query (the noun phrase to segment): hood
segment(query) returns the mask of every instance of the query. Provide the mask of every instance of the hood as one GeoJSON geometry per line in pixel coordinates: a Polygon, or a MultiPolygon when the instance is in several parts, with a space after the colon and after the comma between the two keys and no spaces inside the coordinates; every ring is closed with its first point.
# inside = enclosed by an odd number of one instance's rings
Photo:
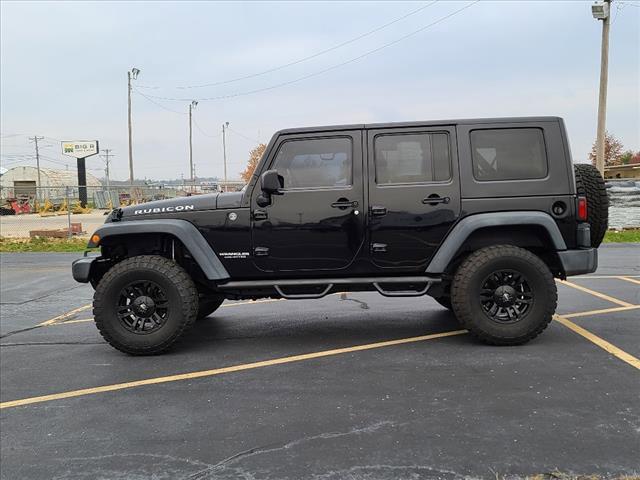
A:
{"type": "Polygon", "coordinates": [[[206,210],[212,210],[220,208],[239,208],[242,202],[243,192],[230,192],[228,193],[215,193],[200,195],[196,195],[149,202],[116,209],[109,217],[106,221],[111,221],[122,218],[133,219],[133,218],[155,216],[161,217],[165,214],[173,214],[183,212],[206,210]]]}

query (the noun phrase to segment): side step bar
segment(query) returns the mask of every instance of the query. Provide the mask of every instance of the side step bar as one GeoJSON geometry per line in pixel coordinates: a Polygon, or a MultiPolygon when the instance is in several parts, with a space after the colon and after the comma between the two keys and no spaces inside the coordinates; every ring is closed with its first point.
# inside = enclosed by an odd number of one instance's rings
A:
{"type": "Polygon", "coordinates": [[[235,289],[269,287],[273,287],[280,296],[287,299],[315,299],[324,297],[336,285],[372,285],[382,296],[393,297],[420,296],[425,294],[434,283],[439,283],[441,278],[425,276],[411,276],[409,277],[364,277],[342,278],[267,280],[241,281],[231,281],[217,286],[221,289],[235,289]],[[313,293],[303,293],[289,294],[284,291],[282,287],[293,286],[327,286],[321,292],[313,293]],[[383,284],[425,284],[424,288],[417,290],[389,290],[382,288],[383,284]]]}

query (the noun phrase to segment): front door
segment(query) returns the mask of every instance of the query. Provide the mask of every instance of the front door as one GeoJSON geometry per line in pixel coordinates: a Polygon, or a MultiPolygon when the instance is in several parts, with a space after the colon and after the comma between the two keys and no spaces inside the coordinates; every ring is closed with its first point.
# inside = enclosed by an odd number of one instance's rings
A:
{"type": "Polygon", "coordinates": [[[271,204],[265,207],[258,207],[256,200],[261,191],[259,181],[252,193],[252,230],[253,256],[256,267],[265,272],[327,272],[347,269],[363,246],[365,234],[363,207],[364,199],[361,131],[357,130],[322,134],[307,134],[285,135],[278,139],[264,170],[275,169],[285,179],[281,195],[271,195],[271,204]]]}
{"type": "Polygon", "coordinates": [[[369,181],[369,205],[370,253],[373,264],[381,270],[389,272],[424,272],[431,258],[460,214],[460,195],[455,128],[451,126],[436,127],[369,130],[367,134],[369,181]]]}

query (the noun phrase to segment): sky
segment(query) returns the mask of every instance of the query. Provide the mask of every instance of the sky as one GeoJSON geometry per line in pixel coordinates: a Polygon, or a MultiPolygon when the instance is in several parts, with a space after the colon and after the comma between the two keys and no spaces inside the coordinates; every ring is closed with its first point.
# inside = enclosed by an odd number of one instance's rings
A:
{"type": "MultiPolygon", "coordinates": [[[[585,162],[595,137],[600,63],[601,22],[592,19],[589,1],[426,1],[420,2],[78,2],[0,2],[0,102],[1,166],[34,165],[34,146],[27,138],[39,134],[44,168],[73,168],[75,159],[61,155],[60,140],[99,140],[101,149],[112,149],[111,178],[128,179],[127,108],[127,71],[134,67],[142,71],[133,84],[133,153],[136,178],[161,179],[189,177],[187,104],[194,98],[193,154],[197,177],[223,176],[222,123],[229,122],[227,138],[228,178],[238,178],[251,149],[281,128],[321,125],[486,117],[555,115],[565,118],[575,162],[585,162]]],[[[640,0],[613,0],[610,45],[607,129],[621,140],[627,149],[640,150],[640,0]]],[[[104,160],[97,156],[87,159],[89,172],[103,177],[104,160]]]]}

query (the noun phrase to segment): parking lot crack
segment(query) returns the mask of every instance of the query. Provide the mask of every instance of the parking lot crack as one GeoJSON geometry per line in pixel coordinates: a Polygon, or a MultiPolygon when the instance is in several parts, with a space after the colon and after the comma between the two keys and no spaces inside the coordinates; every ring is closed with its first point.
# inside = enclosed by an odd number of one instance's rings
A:
{"type": "Polygon", "coordinates": [[[267,445],[255,447],[236,453],[226,458],[214,465],[191,475],[185,480],[200,480],[208,477],[208,475],[213,474],[225,469],[229,465],[233,464],[239,461],[253,456],[258,455],[291,449],[301,444],[318,440],[324,440],[337,438],[352,435],[357,435],[373,433],[382,428],[399,426],[398,423],[387,421],[383,421],[364,427],[354,428],[344,432],[328,432],[299,438],[279,446],[273,446],[267,445]]]}

